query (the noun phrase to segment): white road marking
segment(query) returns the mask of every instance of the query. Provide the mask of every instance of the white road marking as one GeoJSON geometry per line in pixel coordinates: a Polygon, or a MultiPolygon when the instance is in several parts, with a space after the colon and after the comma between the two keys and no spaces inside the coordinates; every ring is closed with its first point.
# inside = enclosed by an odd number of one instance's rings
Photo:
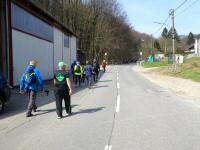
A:
{"type": "Polygon", "coordinates": [[[106,145],[104,150],[112,150],[112,146],[110,145],[106,145]]]}
{"type": "Polygon", "coordinates": [[[119,112],[120,108],[120,96],[118,94],[117,99],[116,113],[117,112],[119,112]]]}
{"type": "Polygon", "coordinates": [[[119,89],[120,88],[120,84],[118,82],[117,84],[117,88],[119,89]]]}
{"type": "Polygon", "coordinates": [[[119,80],[119,77],[117,75],[117,80],[119,80]]]}

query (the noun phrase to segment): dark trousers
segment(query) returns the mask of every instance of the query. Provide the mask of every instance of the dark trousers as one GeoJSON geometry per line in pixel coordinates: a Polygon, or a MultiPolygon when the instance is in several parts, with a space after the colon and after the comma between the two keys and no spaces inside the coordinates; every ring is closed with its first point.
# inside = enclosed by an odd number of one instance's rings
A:
{"type": "Polygon", "coordinates": [[[79,81],[79,86],[81,85],[81,75],[75,75],[75,85],[77,85],[79,81]]]}
{"type": "Polygon", "coordinates": [[[82,83],[86,83],[85,82],[86,75],[84,73],[82,76],[82,83]]]}
{"type": "Polygon", "coordinates": [[[103,66],[103,70],[105,74],[106,71],[106,67],[103,66]]]}
{"type": "Polygon", "coordinates": [[[87,86],[91,86],[91,76],[89,75],[87,76],[85,76],[87,83],[86,81],[87,85],[87,86]]]}
{"type": "Polygon", "coordinates": [[[93,77],[94,82],[97,82],[99,74],[99,71],[95,71],[97,72],[94,72],[93,77]]]}
{"type": "Polygon", "coordinates": [[[36,101],[35,103],[36,99],[36,92],[34,91],[30,91],[32,90],[28,91],[28,96],[29,102],[28,106],[27,115],[30,115],[31,114],[32,110],[36,108],[36,101]]]}
{"type": "Polygon", "coordinates": [[[62,117],[62,102],[64,98],[64,100],[65,108],[67,113],[71,113],[71,99],[68,91],[66,90],[61,90],[55,89],[57,90],[54,90],[56,101],[56,111],[58,116],[61,117],[62,117]]]}

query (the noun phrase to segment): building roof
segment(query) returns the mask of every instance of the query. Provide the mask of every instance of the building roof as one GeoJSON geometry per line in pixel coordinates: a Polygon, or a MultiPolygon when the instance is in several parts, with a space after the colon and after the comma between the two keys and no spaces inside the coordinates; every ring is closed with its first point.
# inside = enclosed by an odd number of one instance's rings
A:
{"type": "Polygon", "coordinates": [[[52,25],[56,27],[60,28],[60,29],[65,31],[72,35],[75,35],[73,36],[78,37],[78,35],[68,28],[62,23],[60,22],[47,12],[40,8],[31,0],[13,0],[14,2],[22,4],[28,8],[32,10],[34,10],[34,12],[41,16],[46,17],[44,18],[48,19],[49,23],[50,21],[52,25]]]}

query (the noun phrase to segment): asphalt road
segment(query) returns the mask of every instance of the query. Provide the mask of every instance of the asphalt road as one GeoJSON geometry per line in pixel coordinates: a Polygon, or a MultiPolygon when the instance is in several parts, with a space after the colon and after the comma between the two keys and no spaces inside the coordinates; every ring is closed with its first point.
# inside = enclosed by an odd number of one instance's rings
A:
{"type": "Polygon", "coordinates": [[[16,95],[15,100],[11,104],[17,104],[24,107],[19,107],[16,111],[10,110],[16,106],[11,106],[6,109],[12,111],[6,113],[0,117],[0,150],[200,150],[200,108],[195,105],[184,100],[166,89],[157,86],[145,79],[138,73],[133,70],[133,65],[126,65],[122,66],[110,66],[108,70],[102,77],[98,83],[93,86],[91,90],[82,88],[82,90],[75,93],[72,97],[73,115],[69,117],[64,113],[64,118],[58,121],[55,111],[55,106],[53,92],[52,90],[48,98],[43,94],[39,94],[38,101],[42,104],[35,116],[31,118],[25,118],[25,106],[27,103],[21,95],[16,95]]]}

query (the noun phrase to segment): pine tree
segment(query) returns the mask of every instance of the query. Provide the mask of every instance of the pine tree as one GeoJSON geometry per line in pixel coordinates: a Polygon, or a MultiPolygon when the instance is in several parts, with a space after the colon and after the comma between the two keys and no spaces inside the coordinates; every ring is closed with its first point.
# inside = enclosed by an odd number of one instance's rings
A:
{"type": "Polygon", "coordinates": [[[159,51],[161,50],[161,48],[160,43],[156,40],[154,43],[154,48],[159,51]]]}
{"type": "Polygon", "coordinates": [[[193,44],[195,40],[194,39],[194,35],[191,31],[188,36],[187,43],[189,45],[193,44]]]}
{"type": "Polygon", "coordinates": [[[160,35],[164,38],[168,38],[168,29],[165,27],[163,30],[162,34],[160,35]]]}
{"type": "MultiPolygon", "coordinates": [[[[178,34],[176,29],[174,29],[175,39],[177,42],[180,42],[180,38],[178,34]]],[[[172,29],[170,29],[168,33],[168,37],[170,38],[174,37],[172,35],[172,29]]]]}

